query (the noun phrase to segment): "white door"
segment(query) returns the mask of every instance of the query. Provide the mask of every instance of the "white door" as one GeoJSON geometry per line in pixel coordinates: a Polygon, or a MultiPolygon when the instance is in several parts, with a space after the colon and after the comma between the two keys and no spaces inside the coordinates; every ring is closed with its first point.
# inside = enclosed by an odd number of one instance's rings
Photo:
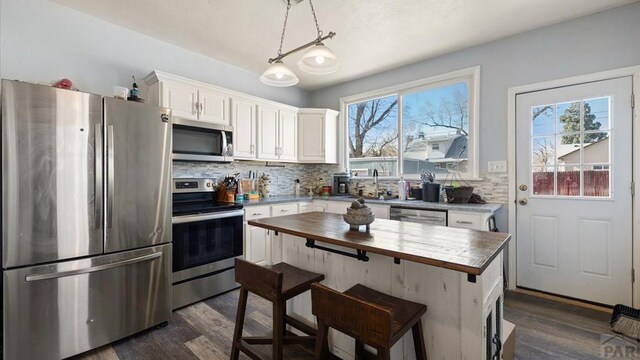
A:
{"type": "Polygon", "coordinates": [[[222,125],[230,125],[230,100],[229,96],[212,90],[200,89],[199,92],[199,99],[200,113],[199,120],[222,125]]]}
{"type": "Polygon", "coordinates": [[[265,160],[278,160],[277,150],[278,144],[278,109],[267,105],[258,105],[258,125],[257,144],[258,148],[257,155],[258,159],[265,160]]]}
{"type": "Polygon", "coordinates": [[[286,160],[293,161],[297,160],[297,140],[298,136],[297,125],[298,124],[297,117],[297,113],[294,112],[281,110],[280,112],[279,133],[279,149],[278,154],[280,160],[286,160]]]}
{"type": "Polygon", "coordinates": [[[325,116],[322,114],[301,114],[298,121],[300,142],[299,147],[299,161],[311,161],[324,162],[325,158],[325,116]]]}
{"type": "Polygon", "coordinates": [[[632,83],[631,77],[625,77],[517,95],[517,162],[516,166],[517,188],[517,286],[609,305],[618,303],[632,305],[632,197],[630,188],[632,180],[632,110],[631,105],[632,83]]]}
{"type": "Polygon", "coordinates": [[[164,82],[160,85],[163,87],[162,95],[163,93],[162,106],[167,107],[172,109],[172,116],[186,119],[197,120],[198,115],[197,102],[197,97],[198,93],[196,88],[192,86],[184,84],[171,82],[164,82]]]}
{"type": "Polygon", "coordinates": [[[234,157],[237,159],[245,159],[250,160],[256,158],[255,149],[256,127],[256,104],[253,102],[241,99],[234,98],[233,102],[234,142],[234,157]]]}

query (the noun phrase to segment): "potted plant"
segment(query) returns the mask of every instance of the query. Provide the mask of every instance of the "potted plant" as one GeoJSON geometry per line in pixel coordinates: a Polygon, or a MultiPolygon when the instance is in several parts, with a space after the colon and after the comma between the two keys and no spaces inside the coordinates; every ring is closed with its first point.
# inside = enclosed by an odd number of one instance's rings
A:
{"type": "Polygon", "coordinates": [[[439,202],[440,198],[440,184],[435,182],[435,173],[425,170],[423,170],[420,176],[422,183],[422,197],[423,201],[428,202],[439,202]]]}

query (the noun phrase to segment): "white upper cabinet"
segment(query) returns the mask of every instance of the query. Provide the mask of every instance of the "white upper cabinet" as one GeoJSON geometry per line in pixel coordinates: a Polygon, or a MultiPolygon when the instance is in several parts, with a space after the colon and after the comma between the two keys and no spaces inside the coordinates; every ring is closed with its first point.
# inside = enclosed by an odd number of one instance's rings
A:
{"type": "Polygon", "coordinates": [[[198,92],[199,116],[199,120],[222,125],[231,125],[230,116],[230,96],[226,94],[205,88],[200,88],[198,92]]]}
{"type": "Polygon", "coordinates": [[[338,112],[326,109],[300,109],[298,115],[298,161],[308,163],[328,163],[333,164],[338,163],[338,112]]]}
{"type": "MultiPolygon", "coordinates": [[[[161,101],[156,105],[171,108],[173,116],[197,121],[198,117],[197,105],[198,99],[198,92],[196,88],[190,85],[177,82],[165,81],[160,85],[161,101]]],[[[153,99],[149,99],[151,103],[153,99]]]]}
{"type": "Polygon", "coordinates": [[[293,161],[297,160],[297,156],[298,148],[297,150],[298,138],[297,133],[298,117],[297,112],[284,110],[280,110],[279,115],[279,148],[278,155],[280,160],[286,160],[293,161]]]}
{"type": "Polygon", "coordinates": [[[145,78],[145,83],[148,89],[149,104],[171,108],[174,117],[211,123],[227,126],[231,125],[231,114],[230,103],[231,95],[222,90],[207,84],[165,73],[154,71],[145,78]]]}
{"type": "Polygon", "coordinates": [[[235,159],[253,160],[256,159],[256,145],[257,133],[256,129],[257,125],[257,106],[255,102],[247,99],[239,98],[232,98],[233,113],[232,116],[233,120],[234,148],[234,155],[235,159]]]}
{"type": "Polygon", "coordinates": [[[293,162],[297,161],[297,111],[287,108],[274,106],[260,103],[258,107],[257,146],[258,146],[257,157],[258,160],[274,161],[293,162]]]}
{"type": "Polygon", "coordinates": [[[148,98],[149,104],[171,108],[173,117],[233,127],[233,136],[234,158],[238,160],[252,160],[286,162],[338,164],[338,112],[327,109],[299,109],[295,107],[267,100],[159,71],[153,71],[144,80],[142,91],[148,98]]]}
{"type": "Polygon", "coordinates": [[[278,160],[278,150],[279,144],[278,140],[279,110],[275,107],[268,105],[259,104],[258,107],[257,146],[258,144],[257,158],[263,160],[278,160]]]}

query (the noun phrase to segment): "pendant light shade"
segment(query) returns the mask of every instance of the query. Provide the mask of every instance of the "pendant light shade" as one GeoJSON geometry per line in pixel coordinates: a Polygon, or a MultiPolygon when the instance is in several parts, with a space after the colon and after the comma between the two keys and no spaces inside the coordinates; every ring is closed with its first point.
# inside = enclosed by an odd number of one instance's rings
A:
{"type": "MultiPolygon", "coordinates": [[[[337,34],[332,31],[325,36],[318,23],[312,0],[309,0],[311,10],[317,32],[317,38],[305,44],[287,52],[283,52],[282,49],[285,36],[288,18],[292,0],[285,0],[287,5],[284,19],[284,23],[280,40],[277,56],[268,60],[270,65],[260,78],[263,83],[273,86],[283,87],[296,85],[299,81],[297,77],[282,61],[285,57],[303,50],[309,49],[303,57],[298,61],[298,66],[301,70],[311,74],[329,74],[335,72],[340,69],[340,64],[333,52],[321,42],[332,38],[337,34]]],[[[295,1],[300,2],[303,0],[296,0],[295,1]]]]}
{"type": "Polygon", "coordinates": [[[317,75],[334,73],[340,69],[340,63],[333,52],[321,42],[319,42],[310,48],[298,62],[298,67],[303,71],[310,74],[317,74],[317,75]]]}
{"type": "Polygon", "coordinates": [[[282,87],[295,86],[299,81],[298,77],[281,61],[279,60],[272,63],[261,76],[260,79],[263,83],[271,86],[282,87]]]}

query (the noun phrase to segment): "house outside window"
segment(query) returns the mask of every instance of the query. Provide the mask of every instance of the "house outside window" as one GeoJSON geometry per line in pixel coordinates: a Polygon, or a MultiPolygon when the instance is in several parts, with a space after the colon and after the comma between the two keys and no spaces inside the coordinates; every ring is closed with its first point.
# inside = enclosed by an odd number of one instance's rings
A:
{"type": "Polygon", "coordinates": [[[376,169],[380,176],[397,177],[401,175],[408,179],[417,179],[423,170],[435,172],[437,177],[443,179],[453,172],[460,174],[464,178],[477,178],[478,174],[476,121],[478,112],[479,66],[376,91],[341,99],[346,148],[343,165],[352,170],[352,176],[371,176],[376,169]]]}

